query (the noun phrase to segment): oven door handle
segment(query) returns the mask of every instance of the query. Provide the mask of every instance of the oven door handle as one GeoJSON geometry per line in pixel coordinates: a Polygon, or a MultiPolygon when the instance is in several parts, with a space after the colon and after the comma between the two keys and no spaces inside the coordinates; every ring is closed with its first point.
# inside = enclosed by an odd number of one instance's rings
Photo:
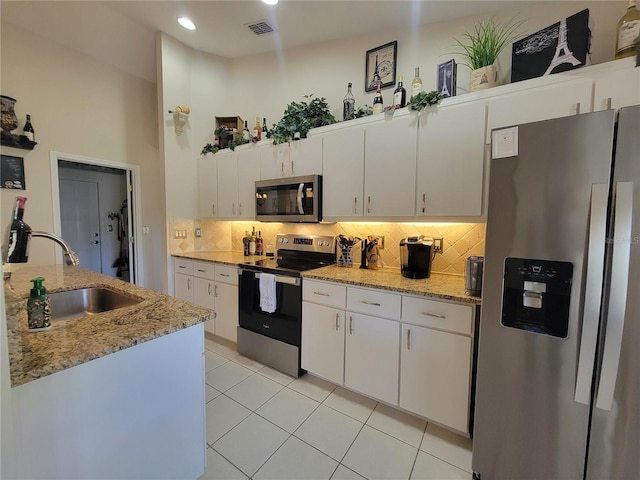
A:
{"type": "MultiPolygon", "coordinates": [[[[276,275],[275,278],[276,282],[290,285],[299,286],[301,285],[301,279],[297,277],[292,277],[280,275],[276,275]]],[[[256,279],[260,279],[261,273],[250,270],[246,270],[242,269],[240,271],[241,275],[244,271],[249,272],[254,274],[256,279]]]]}
{"type": "Polygon", "coordinates": [[[300,183],[298,189],[297,200],[297,204],[300,215],[304,215],[304,211],[303,204],[302,199],[303,201],[303,195],[304,183],[300,183]]]}

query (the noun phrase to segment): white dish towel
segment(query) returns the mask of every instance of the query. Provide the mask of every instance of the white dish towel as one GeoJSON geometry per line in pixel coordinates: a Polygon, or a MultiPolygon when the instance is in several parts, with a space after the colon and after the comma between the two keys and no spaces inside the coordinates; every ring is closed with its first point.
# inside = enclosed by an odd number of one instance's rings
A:
{"type": "Polygon", "coordinates": [[[260,300],[260,306],[261,310],[267,313],[272,313],[276,311],[276,276],[272,274],[261,273],[259,278],[260,300]]]}

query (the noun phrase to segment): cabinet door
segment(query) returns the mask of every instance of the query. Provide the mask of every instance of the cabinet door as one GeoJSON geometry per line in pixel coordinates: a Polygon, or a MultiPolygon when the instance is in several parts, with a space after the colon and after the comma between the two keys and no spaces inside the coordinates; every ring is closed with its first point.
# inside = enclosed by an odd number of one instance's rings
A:
{"type": "Polygon", "coordinates": [[[399,342],[400,324],[394,321],[355,313],[347,312],[345,351],[345,386],[362,393],[394,405],[398,405],[399,357],[399,342]]]}
{"type": "Polygon", "coordinates": [[[336,309],[303,301],[302,326],[301,363],[303,368],[314,374],[326,379],[336,384],[342,385],[344,381],[344,310],[336,309]]]}
{"type": "Polygon", "coordinates": [[[336,217],[346,218],[353,217],[362,217],[364,213],[364,164],[365,132],[364,127],[353,127],[325,134],[323,138],[323,218],[336,217]]]}
{"type": "Polygon", "coordinates": [[[470,337],[414,326],[403,324],[402,329],[401,369],[400,378],[400,407],[462,432],[468,432],[470,386],[471,342],[470,337]]]}
{"type": "Polygon", "coordinates": [[[175,297],[186,301],[193,302],[194,298],[193,287],[193,276],[177,273],[174,276],[174,287],[175,297]]]}
{"type": "Polygon", "coordinates": [[[198,187],[198,218],[212,218],[217,216],[217,155],[206,155],[199,158],[197,167],[198,177],[197,183],[198,187]]]}
{"type": "MultiPolygon", "coordinates": [[[[216,307],[215,300],[215,286],[214,281],[195,277],[193,280],[193,303],[215,311],[216,307]]],[[[215,333],[215,319],[206,321],[204,326],[205,330],[211,333],[215,333]]]]}
{"type": "Polygon", "coordinates": [[[411,115],[384,121],[366,127],[365,138],[365,180],[364,184],[365,198],[365,216],[378,217],[392,217],[415,216],[415,186],[417,142],[416,121],[415,116],[411,115]]]}
{"type": "Polygon", "coordinates": [[[427,115],[421,116],[418,137],[417,188],[416,216],[438,217],[478,216],[482,214],[483,197],[484,147],[486,120],[486,106],[484,102],[474,102],[442,107],[427,115]]]}
{"type": "Polygon", "coordinates": [[[252,148],[238,152],[237,157],[238,193],[238,217],[250,219],[255,219],[255,201],[256,197],[255,182],[260,179],[260,150],[257,146],[252,148]]]}
{"type": "Polygon", "coordinates": [[[618,109],[622,107],[640,104],[640,68],[633,68],[633,59],[628,59],[623,61],[628,63],[630,67],[605,73],[600,77],[596,78],[595,84],[594,111],[604,110],[609,108],[618,109]]]}
{"type": "Polygon", "coordinates": [[[227,218],[236,218],[238,215],[238,173],[237,154],[233,153],[218,158],[218,213],[218,217],[227,218]]]}
{"type": "Polygon", "coordinates": [[[290,171],[289,154],[289,144],[280,144],[278,145],[271,145],[260,150],[260,176],[262,180],[266,180],[280,178],[289,176],[290,171]]]}
{"type": "Polygon", "coordinates": [[[289,154],[290,166],[289,176],[300,176],[316,174],[323,174],[323,142],[322,136],[318,135],[296,141],[290,143],[290,152],[289,154]]]}
{"type": "Polygon", "coordinates": [[[490,135],[492,129],[572,115],[579,113],[586,113],[592,110],[592,101],[593,81],[585,79],[578,79],[548,84],[518,91],[508,92],[490,99],[488,109],[488,123],[486,143],[490,143],[490,135]]]}
{"type": "Polygon", "coordinates": [[[239,313],[238,308],[239,297],[238,292],[238,286],[215,282],[215,309],[216,313],[215,330],[215,334],[234,342],[237,342],[237,337],[238,317],[239,313]]]}

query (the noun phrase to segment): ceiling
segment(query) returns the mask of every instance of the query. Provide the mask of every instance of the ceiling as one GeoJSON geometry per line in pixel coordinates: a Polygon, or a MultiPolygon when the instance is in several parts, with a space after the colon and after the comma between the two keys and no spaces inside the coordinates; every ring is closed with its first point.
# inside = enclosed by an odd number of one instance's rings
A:
{"type": "Polygon", "coordinates": [[[378,30],[394,30],[470,16],[488,14],[513,7],[524,0],[507,1],[415,0],[281,0],[277,6],[268,6],[257,0],[161,1],[151,0],[121,1],[51,1],[1,0],[0,13],[3,20],[111,64],[150,81],[155,81],[155,32],[162,31],[197,50],[229,58],[234,58],[365,34],[378,30]],[[256,21],[265,21],[274,28],[275,32],[258,36],[245,26],[256,21]],[[194,32],[181,27],[176,21],[179,16],[189,16],[198,27],[194,32]]]}

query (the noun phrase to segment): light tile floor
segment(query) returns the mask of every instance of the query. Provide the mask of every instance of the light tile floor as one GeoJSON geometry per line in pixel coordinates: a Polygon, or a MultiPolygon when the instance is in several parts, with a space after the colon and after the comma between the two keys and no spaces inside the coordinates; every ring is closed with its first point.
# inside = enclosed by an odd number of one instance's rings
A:
{"type": "Polygon", "coordinates": [[[253,479],[257,480],[352,479],[434,480],[471,478],[471,440],[308,374],[295,379],[238,354],[233,345],[208,335],[205,339],[207,436],[207,469],[201,480],[253,479]]]}

